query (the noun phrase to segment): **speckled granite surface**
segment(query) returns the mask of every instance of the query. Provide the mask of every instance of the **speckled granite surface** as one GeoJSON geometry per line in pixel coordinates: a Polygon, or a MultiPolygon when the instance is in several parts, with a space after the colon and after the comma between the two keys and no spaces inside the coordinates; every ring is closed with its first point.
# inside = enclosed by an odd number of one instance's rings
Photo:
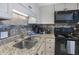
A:
{"type": "MultiPolygon", "coordinates": [[[[37,36],[33,36],[32,40],[37,40],[38,42],[32,47],[28,49],[29,48],[25,48],[21,49],[14,46],[12,45],[14,45],[18,42],[13,41],[4,45],[0,46],[0,55],[53,55],[54,53],[54,43],[55,45],[54,41],[55,43],[54,35],[35,35],[37,36]]],[[[20,37],[18,40],[22,40],[20,37]]]]}

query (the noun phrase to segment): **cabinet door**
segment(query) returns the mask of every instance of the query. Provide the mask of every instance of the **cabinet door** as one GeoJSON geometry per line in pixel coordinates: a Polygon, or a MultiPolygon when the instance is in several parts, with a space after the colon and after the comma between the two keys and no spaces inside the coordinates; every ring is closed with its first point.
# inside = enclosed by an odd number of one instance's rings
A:
{"type": "Polygon", "coordinates": [[[7,12],[8,11],[7,6],[8,8],[8,4],[6,3],[0,3],[0,11],[3,12],[7,12]]]}
{"type": "Polygon", "coordinates": [[[14,3],[13,5],[12,3],[12,9],[17,11],[21,13],[22,14],[24,14],[29,15],[29,13],[30,15],[29,10],[26,9],[23,5],[18,3],[14,3]]]}
{"type": "Polygon", "coordinates": [[[22,5],[31,12],[33,13],[37,11],[34,10],[36,9],[35,6],[36,8],[35,4],[31,3],[21,3],[21,5],[22,5]]]}
{"type": "Polygon", "coordinates": [[[39,23],[46,24],[54,24],[54,10],[53,5],[47,5],[49,6],[45,6],[41,7],[41,12],[40,10],[41,14],[40,17],[41,15],[41,22],[39,23]]]}
{"type": "Polygon", "coordinates": [[[20,3],[24,6],[26,6],[24,7],[30,11],[29,13],[33,16],[38,18],[37,19],[39,18],[39,8],[37,4],[31,3],[20,3]]]}
{"type": "Polygon", "coordinates": [[[0,3],[0,17],[3,18],[5,17],[8,18],[7,15],[8,17],[8,11],[7,7],[8,7],[7,3],[0,3]]]}
{"type": "Polygon", "coordinates": [[[13,7],[12,3],[8,3],[8,13],[12,18],[12,13],[13,7]]]}
{"type": "Polygon", "coordinates": [[[65,3],[58,3],[60,4],[55,4],[55,11],[63,11],[65,8],[65,3]]]}
{"type": "Polygon", "coordinates": [[[11,19],[11,15],[9,9],[10,9],[9,6],[10,6],[9,3],[0,3],[0,17],[8,19],[11,19]]]}
{"type": "Polygon", "coordinates": [[[65,5],[67,10],[77,10],[77,3],[66,3],[66,5],[65,5]]]}

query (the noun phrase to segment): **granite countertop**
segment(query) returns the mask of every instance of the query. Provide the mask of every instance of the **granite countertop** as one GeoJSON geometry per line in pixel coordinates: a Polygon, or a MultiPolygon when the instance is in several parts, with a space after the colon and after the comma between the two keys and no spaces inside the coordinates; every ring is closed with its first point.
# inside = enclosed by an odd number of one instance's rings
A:
{"type": "MultiPolygon", "coordinates": [[[[19,38],[16,39],[18,40],[15,40],[9,43],[5,44],[1,46],[0,47],[0,54],[3,55],[33,55],[31,54],[35,55],[37,52],[38,49],[39,51],[39,47],[43,44],[44,40],[43,40],[45,36],[46,37],[54,38],[54,35],[52,34],[35,34],[37,35],[33,35],[30,37],[33,37],[38,41],[32,48],[28,49],[27,48],[21,49],[17,48],[12,45],[14,45],[19,42],[23,41],[25,39],[19,38]],[[43,38],[43,39],[40,39],[40,37],[43,38]]],[[[30,36],[26,36],[25,38],[29,38],[30,36]]],[[[12,39],[12,38],[11,37],[11,39],[12,39]]]]}

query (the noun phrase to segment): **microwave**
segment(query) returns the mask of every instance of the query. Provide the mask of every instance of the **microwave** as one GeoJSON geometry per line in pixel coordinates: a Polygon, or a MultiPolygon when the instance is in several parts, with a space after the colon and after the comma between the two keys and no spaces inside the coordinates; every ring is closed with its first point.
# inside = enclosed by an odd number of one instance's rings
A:
{"type": "Polygon", "coordinates": [[[63,22],[68,23],[75,23],[79,21],[79,10],[70,10],[66,11],[55,11],[55,22],[60,23],[58,22],[62,22],[65,23],[63,22]]]}

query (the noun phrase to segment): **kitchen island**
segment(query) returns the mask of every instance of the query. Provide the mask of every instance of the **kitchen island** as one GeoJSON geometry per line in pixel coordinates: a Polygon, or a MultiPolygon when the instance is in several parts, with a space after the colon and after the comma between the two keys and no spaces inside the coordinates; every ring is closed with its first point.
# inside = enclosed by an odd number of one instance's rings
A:
{"type": "MultiPolygon", "coordinates": [[[[25,48],[20,49],[20,48],[13,46],[19,42],[23,41],[23,39],[22,38],[18,38],[17,40],[11,42],[0,46],[0,54],[3,55],[54,55],[55,45],[55,38],[53,34],[38,34],[31,36],[31,39],[33,42],[34,40],[37,41],[32,47],[28,48],[27,47],[25,48]]],[[[26,38],[29,38],[30,36],[26,36],[26,38]]],[[[30,45],[25,45],[28,46],[30,45]]]]}

